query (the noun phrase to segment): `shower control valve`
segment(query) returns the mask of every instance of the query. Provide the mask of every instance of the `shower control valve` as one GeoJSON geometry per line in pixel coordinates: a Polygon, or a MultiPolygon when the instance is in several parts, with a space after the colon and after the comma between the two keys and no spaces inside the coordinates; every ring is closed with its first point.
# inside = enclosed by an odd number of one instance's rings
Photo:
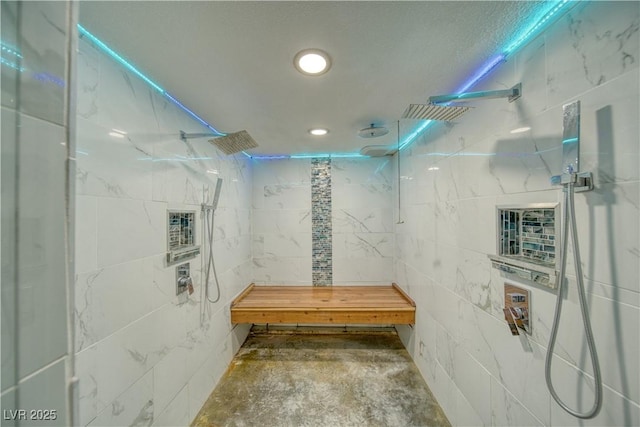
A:
{"type": "Polygon", "coordinates": [[[180,265],[176,267],[176,295],[179,295],[187,290],[191,295],[193,292],[193,284],[192,279],[190,275],[190,263],[186,263],[180,265]]]}
{"type": "Polygon", "coordinates": [[[593,180],[593,176],[591,172],[582,172],[578,173],[572,172],[574,173],[567,173],[560,175],[556,175],[551,177],[551,185],[560,185],[565,186],[570,183],[574,183],[574,192],[580,192],[589,191],[594,189],[593,180]]]}
{"type": "Polygon", "coordinates": [[[189,286],[192,286],[192,281],[191,277],[180,277],[178,281],[178,287],[181,292],[187,290],[188,287],[189,289],[189,286]]]}
{"type": "Polygon", "coordinates": [[[521,330],[528,334],[531,334],[530,323],[530,305],[529,300],[530,296],[529,291],[523,288],[513,285],[509,283],[505,283],[505,306],[503,310],[504,314],[512,335],[520,335],[521,330]]]}

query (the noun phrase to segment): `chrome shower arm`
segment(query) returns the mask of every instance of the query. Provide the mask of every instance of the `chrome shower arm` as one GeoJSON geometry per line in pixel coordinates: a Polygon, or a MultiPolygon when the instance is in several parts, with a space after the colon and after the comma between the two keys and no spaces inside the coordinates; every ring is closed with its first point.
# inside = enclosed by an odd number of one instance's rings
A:
{"type": "Polygon", "coordinates": [[[201,138],[206,137],[217,136],[217,134],[211,133],[187,133],[181,130],[179,131],[180,135],[180,139],[184,142],[185,142],[189,139],[196,138],[201,138]]]}
{"type": "Polygon", "coordinates": [[[454,101],[463,101],[471,99],[482,99],[503,98],[507,98],[510,103],[521,97],[522,93],[522,87],[521,82],[509,89],[500,90],[472,92],[457,94],[441,95],[431,96],[428,101],[433,104],[444,103],[454,101]]]}

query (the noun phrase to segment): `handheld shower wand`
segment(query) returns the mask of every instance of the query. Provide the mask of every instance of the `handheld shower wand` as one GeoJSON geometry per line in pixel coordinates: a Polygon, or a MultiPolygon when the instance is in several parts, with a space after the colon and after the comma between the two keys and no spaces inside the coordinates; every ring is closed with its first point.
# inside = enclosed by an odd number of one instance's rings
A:
{"type": "MultiPolygon", "coordinates": [[[[213,256],[213,237],[215,213],[219,200],[222,183],[222,178],[217,178],[216,187],[212,203],[208,205],[203,201],[201,205],[201,210],[204,216],[204,221],[206,225],[207,240],[208,244],[207,263],[204,287],[206,297],[209,302],[214,303],[219,302],[221,295],[220,288],[213,256]],[[209,277],[212,270],[216,286],[217,292],[216,300],[212,300],[209,296],[209,277]]],[[[203,199],[204,199],[204,188],[203,190],[203,199]]],[[[205,227],[203,227],[203,232],[205,232],[205,227]]]]}
{"type": "Polygon", "coordinates": [[[559,183],[564,186],[563,233],[560,272],[557,279],[557,298],[554,319],[551,331],[545,362],[545,379],[551,395],[561,408],[577,418],[588,419],[595,417],[600,411],[602,404],[602,382],[599,364],[589,317],[580,258],[574,204],[574,193],[580,191],[586,191],[593,189],[591,173],[579,173],[579,129],[580,105],[578,101],[563,106],[564,129],[563,134],[563,175],[552,177],[552,183],[559,183]],[[595,397],[593,405],[589,411],[582,413],[568,407],[560,398],[553,387],[551,375],[551,366],[553,355],[562,308],[562,292],[566,276],[566,263],[568,243],[569,227],[571,233],[574,262],[582,319],[592,364],[595,383],[595,397]]]}

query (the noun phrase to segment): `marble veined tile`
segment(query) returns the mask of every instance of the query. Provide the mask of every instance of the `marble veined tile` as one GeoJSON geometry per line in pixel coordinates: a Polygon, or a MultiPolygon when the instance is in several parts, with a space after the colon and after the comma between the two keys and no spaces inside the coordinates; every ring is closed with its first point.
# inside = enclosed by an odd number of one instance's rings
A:
{"type": "Polygon", "coordinates": [[[391,169],[392,161],[390,157],[383,157],[379,158],[332,159],[331,172],[332,186],[338,186],[346,184],[369,183],[376,183],[384,185],[390,185],[392,180],[391,169]]]}
{"type": "Polygon", "coordinates": [[[311,269],[311,253],[307,256],[299,257],[283,257],[269,256],[253,258],[253,272],[256,283],[273,284],[311,284],[312,280],[311,269]]]}
{"type": "Polygon", "coordinates": [[[97,198],[89,196],[76,195],[75,202],[76,210],[75,214],[77,219],[76,223],[75,238],[75,263],[74,265],[76,273],[82,273],[97,270],[97,198]]]}
{"type": "Polygon", "coordinates": [[[222,170],[222,161],[212,145],[202,139],[182,141],[176,137],[159,140],[153,147],[153,156],[150,160],[153,166],[153,199],[159,201],[175,202],[187,204],[200,205],[205,199],[209,205],[213,198],[218,179],[222,179],[219,206],[225,206],[224,201],[230,197],[229,192],[232,188],[235,176],[227,171],[222,170]]]}
{"type": "MultiPolygon", "coordinates": [[[[21,5],[18,17],[20,30],[19,39],[16,44],[22,56],[20,61],[24,71],[16,74],[20,82],[19,106],[20,111],[30,116],[45,120],[52,123],[64,125],[64,97],[68,83],[65,71],[67,56],[67,39],[69,31],[67,21],[68,10],[63,4],[55,2],[28,2],[21,5]]],[[[3,87],[6,82],[3,77],[3,87]]]]}
{"type": "MultiPolygon", "coordinates": [[[[640,221],[640,184],[637,182],[625,184],[606,184],[594,191],[576,196],[575,209],[581,255],[585,277],[592,280],[635,292],[640,292],[640,283],[637,279],[637,273],[640,267],[640,221]]],[[[573,266],[573,257],[567,260],[568,266],[573,266]]]]}
{"type": "Polygon", "coordinates": [[[490,389],[492,413],[492,425],[497,426],[521,427],[544,426],[545,424],[528,411],[523,403],[517,399],[494,378],[491,378],[491,389],[490,389]]]}
{"type": "Polygon", "coordinates": [[[265,185],[273,185],[277,184],[284,185],[310,184],[311,180],[311,159],[274,159],[272,160],[256,160],[252,161],[253,178],[255,183],[262,183],[265,185]]]}
{"type": "MultiPolygon", "coordinates": [[[[124,392],[141,379],[147,375],[152,382],[152,373],[151,368],[163,358],[185,338],[184,319],[182,313],[171,306],[164,306],[115,333],[97,344],[95,380],[97,384],[97,408],[99,412],[113,407],[113,402],[124,392]]],[[[149,398],[152,399],[153,388],[149,392],[149,398]]],[[[140,401],[140,409],[146,404],[140,401]]]]}
{"type": "Polygon", "coordinates": [[[281,257],[287,257],[310,256],[312,252],[311,250],[312,244],[310,233],[265,233],[263,242],[265,254],[281,257]]]}
{"type": "Polygon", "coordinates": [[[77,160],[76,187],[77,194],[107,197],[130,198],[151,200],[152,178],[151,145],[138,143],[135,137],[119,133],[110,128],[98,125],[94,122],[79,117],[77,121],[77,133],[76,156],[77,160]]]}
{"type": "Polygon", "coordinates": [[[186,385],[188,380],[187,371],[187,355],[188,349],[178,346],[170,351],[167,355],[154,366],[153,371],[153,393],[154,413],[158,415],[165,410],[170,403],[176,396],[186,385]]]}
{"type": "Polygon", "coordinates": [[[66,197],[65,193],[66,167],[66,148],[60,143],[64,141],[64,130],[61,126],[20,113],[17,140],[20,148],[14,161],[18,162],[17,177],[17,211],[19,215],[15,224],[18,230],[17,237],[16,259],[18,300],[20,304],[18,324],[18,379],[31,374],[67,353],[66,302],[65,286],[67,279],[65,245],[66,197]]]}
{"type": "Polygon", "coordinates": [[[111,426],[136,425],[151,425],[154,419],[153,378],[152,372],[150,371],[142,377],[123,393],[98,415],[95,420],[90,423],[89,426],[111,426]]]}
{"type": "Polygon", "coordinates": [[[183,425],[188,425],[191,420],[189,416],[188,393],[187,387],[184,387],[162,412],[155,416],[153,426],[173,427],[183,425]]]}
{"type": "Polygon", "coordinates": [[[332,211],[332,229],[334,233],[347,233],[354,232],[369,233],[392,232],[394,222],[392,209],[388,207],[370,208],[363,208],[353,207],[348,209],[334,208],[332,211]]]}
{"type": "Polygon", "coordinates": [[[300,233],[311,233],[311,213],[310,209],[290,210],[265,209],[263,210],[253,210],[253,233],[300,233]]]}
{"type": "Polygon", "coordinates": [[[363,208],[378,208],[391,206],[392,200],[392,189],[391,184],[370,182],[372,183],[364,183],[348,184],[337,186],[332,186],[332,208],[335,210],[340,209],[363,208]]]}
{"type": "Polygon", "coordinates": [[[379,283],[389,284],[394,280],[393,267],[393,258],[389,257],[377,258],[333,258],[333,283],[347,284],[368,283],[372,284],[379,283]]]}
{"type": "Polygon", "coordinates": [[[333,258],[378,258],[393,257],[394,241],[394,237],[393,233],[338,233],[334,232],[332,237],[333,243],[333,258]]]}
{"type": "MultiPolygon", "coordinates": [[[[522,93],[526,95],[526,102],[521,103],[525,105],[520,112],[519,119],[524,120],[533,115],[545,110],[548,106],[547,95],[547,83],[545,71],[546,65],[546,39],[544,35],[540,35],[530,42],[515,54],[515,81],[522,83],[522,93]]],[[[517,127],[523,127],[523,124],[517,127]]]]}
{"type": "Polygon", "coordinates": [[[166,252],[167,214],[166,204],[136,200],[113,198],[100,198],[98,202],[98,268],[166,252]]]}
{"type": "MultiPolygon", "coordinates": [[[[635,332],[635,327],[640,321],[640,309],[626,304],[622,301],[596,296],[588,293],[587,297],[589,314],[604,384],[635,402],[640,402],[640,368],[635,361],[640,355],[640,345],[638,340],[629,339],[635,332]]],[[[559,326],[556,353],[574,366],[592,376],[593,371],[585,337],[575,280],[576,278],[570,277],[559,326]]],[[[550,329],[554,317],[550,307],[545,304],[545,312],[538,314],[550,329]]],[[[542,332],[544,341],[540,343],[546,347],[548,342],[548,329],[543,327],[542,332]]],[[[593,283],[586,281],[585,286],[587,291],[593,287],[593,283]]],[[[555,297],[550,300],[555,305],[555,297]]]]}
{"type": "Polygon", "coordinates": [[[78,412],[79,417],[78,424],[84,426],[88,424],[97,416],[97,384],[95,376],[96,370],[96,360],[97,346],[92,346],[84,350],[78,351],[75,355],[74,359],[75,363],[75,375],[78,379],[78,412]]]}
{"type": "Polygon", "coordinates": [[[275,184],[271,185],[265,185],[262,189],[263,200],[264,208],[269,209],[308,209],[311,204],[311,195],[310,184],[275,184]]]}
{"type": "Polygon", "coordinates": [[[76,349],[81,350],[103,339],[153,310],[157,306],[153,303],[159,299],[155,294],[159,292],[153,280],[153,261],[151,257],[114,265],[90,272],[78,274],[76,284],[76,302],[75,307],[76,329],[76,349]]]}
{"type": "Polygon", "coordinates": [[[594,2],[579,5],[568,12],[546,35],[547,63],[547,80],[549,105],[557,105],[571,97],[598,86],[638,67],[638,56],[640,52],[639,21],[640,10],[637,2],[594,2]]]}
{"type": "MultiPolygon", "coordinates": [[[[571,416],[562,409],[552,400],[551,404],[551,425],[572,426],[631,426],[640,424],[640,407],[637,402],[628,400],[605,385],[603,389],[603,404],[602,408],[596,417],[586,421],[571,416]]],[[[585,413],[591,409],[594,401],[594,382],[592,377],[586,375],[559,357],[554,357],[552,364],[552,377],[554,388],[565,404],[574,410],[585,413]]],[[[637,375],[628,377],[637,379],[637,375]]]]}
{"type": "Polygon", "coordinates": [[[579,97],[581,114],[580,127],[580,171],[590,171],[594,173],[595,185],[599,185],[614,182],[627,182],[640,180],[640,158],[639,127],[637,118],[640,114],[640,99],[636,94],[640,92],[640,69],[635,68],[613,80],[605,83],[579,97]]]}

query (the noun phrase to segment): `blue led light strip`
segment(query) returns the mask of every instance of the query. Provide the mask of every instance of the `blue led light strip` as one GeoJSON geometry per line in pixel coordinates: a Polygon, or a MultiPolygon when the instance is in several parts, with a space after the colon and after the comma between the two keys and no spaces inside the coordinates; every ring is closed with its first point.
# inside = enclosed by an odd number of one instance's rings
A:
{"type": "MultiPolygon", "coordinates": [[[[475,85],[498,66],[504,62],[508,56],[514,52],[542,30],[544,26],[552,23],[551,18],[556,15],[562,8],[571,3],[575,3],[580,0],[559,0],[553,5],[536,21],[527,27],[520,36],[501,53],[493,57],[477,72],[454,93],[458,94],[463,93],[475,85]]],[[[437,122],[429,120],[420,124],[416,129],[403,139],[399,147],[400,151],[411,143],[430,126],[437,122]]]]}
{"type": "Polygon", "coordinates": [[[288,156],[293,159],[310,158],[347,158],[366,157],[362,155],[357,153],[318,153],[316,154],[312,153],[307,154],[296,154],[288,156]]]}
{"type": "Polygon", "coordinates": [[[456,93],[463,93],[473,86],[492,71],[506,60],[506,54],[500,54],[491,59],[477,72],[474,75],[470,80],[461,87],[460,87],[456,93]]]}
{"type": "Polygon", "coordinates": [[[13,69],[17,70],[21,72],[25,71],[25,68],[22,67],[18,64],[14,62],[8,60],[4,58],[0,57],[0,63],[13,69]]]}
{"type": "Polygon", "coordinates": [[[23,59],[23,57],[19,51],[19,50],[13,47],[6,44],[0,40],[0,46],[1,50],[0,63],[13,69],[23,72],[26,70],[18,63],[21,61],[15,62],[14,57],[23,59]],[[8,54],[12,59],[6,58],[8,54]]]}
{"type": "Polygon", "coordinates": [[[310,153],[306,154],[279,155],[268,155],[262,156],[258,155],[248,156],[256,160],[263,160],[286,159],[300,159],[323,158],[357,158],[368,157],[370,156],[365,156],[358,153],[310,153]]]}
{"type": "MultiPolygon", "coordinates": [[[[546,24],[548,23],[548,21],[566,5],[572,1],[570,0],[561,0],[547,12],[536,22],[528,27],[523,34],[506,48],[504,52],[505,56],[510,54],[518,48],[528,40],[532,36],[546,24]]],[[[574,0],[574,3],[578,1],[579,0],[574,0]]]]}
{"type": "MultiPolygon", "coordinates": [[[[130,71],[139,77],[148,84],[163,95],[173,103],[214,133],[216,136],[225,136],[226,134],[219,131],[207,122],[185,106],[179,101],[165,90],[146,76],[134,66],[113,50],[103,42],[85,29],[82,25],[78,24],[77,27],[80,34],[88,39],[123,66],[130,71]]],[[[246,152],[242,153],[250,157],[246,152]]]]}
{"type": "Polygon", "coordinates": [[[8,54],[21,58],[23,58],[23,57],[20,52],[16,49],[4,43],[0,43],[1,51],[8,54]]]}
{"type": "MultiPolygon", "coordinates": [[[[559,0],[554,4],[536,21],[527,27],[518,38],[499,54],[493,57],[477,72],[454,93],[458,94],[464,92],[472,87],[506,60],[506,58],[539,32],[546,25],[551,24],[551,18],[567,5],[580,0],[559,0]]],[[[138,76],[180,108],[204,126],[219,136],[227,135],[219,131],[184,105],[127,61],[79,24],[78,29],[81,35],[86,37],[126,68],[138,76]]],[[[354,153],[329,153],[259,156],[253,156],[244,151],[240,152],[250,158],[260,160],[289,158],[293,159],[314,158],[348,158],[369,157],[354,153]]],[[[410,144],[436,121],[428,120],[419,124],[410,134],[403,138],[399,146],[400,151],[410,144]]],[[[11,66],[15,65],[4,59],[3,64],[11,66]]],[[[5,46],[1,47],[5,50],[5,46]]]]}

